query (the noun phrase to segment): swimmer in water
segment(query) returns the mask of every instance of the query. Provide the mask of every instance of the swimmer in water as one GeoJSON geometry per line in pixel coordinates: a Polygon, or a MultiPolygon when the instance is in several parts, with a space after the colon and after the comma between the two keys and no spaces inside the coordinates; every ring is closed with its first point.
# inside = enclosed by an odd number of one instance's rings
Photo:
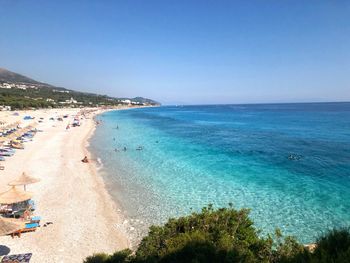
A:
{"type": "Polygon", "coordinates": [[[291,160],[295,161],[300,160],[302,156],[301,155],[291,154],[288,156],[289,161],[290,160],[291,160]]]}

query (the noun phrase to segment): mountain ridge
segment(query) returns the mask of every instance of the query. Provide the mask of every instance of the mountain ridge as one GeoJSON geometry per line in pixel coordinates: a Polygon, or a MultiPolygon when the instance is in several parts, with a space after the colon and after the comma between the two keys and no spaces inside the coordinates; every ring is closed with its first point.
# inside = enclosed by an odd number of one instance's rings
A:
{"type": "Polygon", "coordinates": [[[42,84],[46,85],[51,86],[51,85],[41,82],[35,80],[18,73],[16,73],[12,71],[0,67],[0,81],[16,83],[20,83],[37,84],[42,84]]]}

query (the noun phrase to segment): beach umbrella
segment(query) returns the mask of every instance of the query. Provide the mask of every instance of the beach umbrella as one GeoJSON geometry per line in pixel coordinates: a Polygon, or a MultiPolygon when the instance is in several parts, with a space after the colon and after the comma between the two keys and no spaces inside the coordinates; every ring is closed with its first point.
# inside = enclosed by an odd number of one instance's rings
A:
{"type": "Polygon", "coordinates": [[[15,232],[21,229],[24,229],[25,227],[25,223],[22,221],[11,219],[4,218],[0,216],[0,236],[7,235],[15,232]]]}
{"type": "Polygon", "coordinates": [[[12,204],[21,202],[26,201],[32,198],[33,194],[32,193],[17,189],[15,186],[12,186],[12,188],[10,190],[0,193],[0,204],[12,204]]]}
{"type": "Polygon", "coordinates": [[[18,178],[14,180],[9,183],[8,184],[8,185],[13,186],[22,185],[24,186],[24,190],[26,190],[26,185],[36,183],[40,181],[40,179],[32,177],[28,175],[24,172],[18,178]]]}

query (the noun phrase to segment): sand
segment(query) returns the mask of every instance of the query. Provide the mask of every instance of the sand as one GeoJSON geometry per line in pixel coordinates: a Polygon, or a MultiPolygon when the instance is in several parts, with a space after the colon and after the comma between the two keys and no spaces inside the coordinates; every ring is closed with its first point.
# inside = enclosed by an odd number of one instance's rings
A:
{"type": "Polygon", "coordinates": [[[25,233],[20,237],[0,236],[0,251],[2,246],[9,247],[10,254],[25,253],[33,253],[31,262],[37,263],[51,262],[83,262],[84,258],[97,252],[112,252],[129,247],[129,241],[125,232],[122,227],[122,216],[105,188],[103,178],[96,172],[96,166],[93,161],[88,164],[82,163],[81,160],[85,155],[90,156],[87,150],[88,140],[96,127],[92,118],[97,112],[93,113],[86,119],[82,120],[82,126],[66,130],[67,123],[73,121],[71,116],[77,113],[79,109],[53,109],[28,112],[20,112],[20,116],[13,116],[11,112],[0,112],[0,120],[10,123],[18,120],[27,125],[34,121],[23,121],[23,116],[28,115],[35,116],[37,121],[39,117],[44,117],[44,121],[36,127],[44,131],[37,133],[32,142],[25,143],[25,150],[17,150],[15,155],[0,164],[5,166],[5,170],[0,172],[0,191],[2,192],[8,189],[7,183],[24,172],[42,180],[38,183],[27,186],[27,191],[33,192],[37,208],[34,214],[42,217],[41,226],[36,232],[25,233]],[[62,122],[49,120],[49,118],[58,116],[69,113],[69,117],[62,122]],[[43,227],[44,222],[53,222],[53,224],[43,227]]]}

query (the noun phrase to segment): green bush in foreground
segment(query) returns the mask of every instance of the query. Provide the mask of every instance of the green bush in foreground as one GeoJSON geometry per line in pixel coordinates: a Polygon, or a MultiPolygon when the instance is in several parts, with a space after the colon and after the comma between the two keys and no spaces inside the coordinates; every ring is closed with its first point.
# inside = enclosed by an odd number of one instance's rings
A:
{"type": "Polygon", "coordinates": [[[327,263],[325,262],[350,263],[350,233],[349,229],[341,229],[339,230],[334,230],[330,232],[326,235],[320,238],[317,242],[317,246],[311,258],[313,260],[309,262],[314,262],[327,263]]]}
{"type": "Polygon", "coordinates": [[[349,262],[350,256],[350,232],[345,229],[332,232],[318,240],[317,247],[312,254],[307,250],[292,237],[282,238],[281,232],[277,231],[272,239],[271,235],[265,238],[259,237],[258,233],[248,215],[250,211],[246,209],[236,210],[231,207],[215,210],[209,205],[200,212],[176,219],[171,219],[163,226],[152,226],[148,235],[143,239],[134,253],[127,249],[111,255],[103,254],[96,254],[87,258],[83,263],[156,263],[189,262],[197,263],[222,262],[245,262],[249,263],[262,262],[280,263],[335,262],[349,262]]]}

